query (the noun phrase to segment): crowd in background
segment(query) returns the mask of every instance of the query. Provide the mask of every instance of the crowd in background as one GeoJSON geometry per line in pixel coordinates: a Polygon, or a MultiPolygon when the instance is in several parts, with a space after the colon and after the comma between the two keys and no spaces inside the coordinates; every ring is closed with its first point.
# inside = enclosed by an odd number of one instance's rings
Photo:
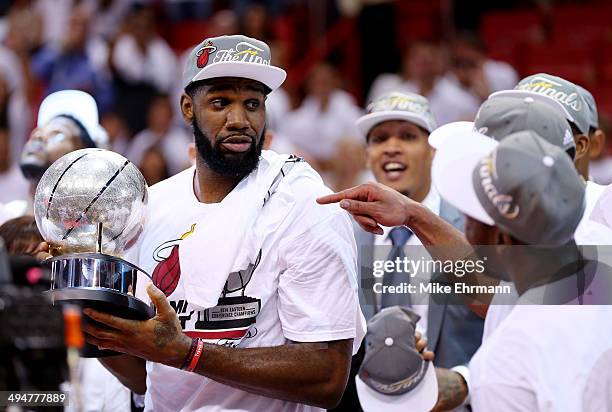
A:
{"type": "MultiPolygon", "coordinates": [[[[274,64],[288,69],[288,54],[295,54],[295,47],[273,21],[270,13],[281,14],[287,2],[231,1],[221,10],[212,2],[179,1],[143,2],[132,0],[22,0],[11,2],[0,24],[0,167],[1,203],[28,196],[27,187],[17,167],[20,151],[34,126],[38,105],[47,94],[64,89],[81,89],[94,96],[100,111],[101,124],[108,134],[111,149],[126,156],[140,167],[151,185],[191,165],[187,149],[192,134],[178,114],[182,65],[186,52],[162,36],[166,25],[179,25],[186,19],[200,18],[206,21],[206,36],[240,33],[266,41],[273,47],[274,64]]],[[[517,73],[509,64],[487,58],[483,41],[473,32],[459,32],[448,42],[420,40],[408,42],[402,51],[401,68],[397,73],[379,73],[362,96],[349,93],[350,86],[335,65],[327,61],[312,62],[302,85],[276,91],[267,99],[269,146],[281,152],[295,152],[309,160],[319,171],[328,185],[335,189],[345,188],[370,178],[364,167],[363,144],[354,126],[355,121],[363,112],[363,104],[390,90],[416,92],[428,98],[439,125],[458,120],[471,120],[480,104],[491,92],[511,88],[518,80],[517,73]]],[[[612,180],[608,158],[593,166],[594,179],[606,184],[612,180]]]]}

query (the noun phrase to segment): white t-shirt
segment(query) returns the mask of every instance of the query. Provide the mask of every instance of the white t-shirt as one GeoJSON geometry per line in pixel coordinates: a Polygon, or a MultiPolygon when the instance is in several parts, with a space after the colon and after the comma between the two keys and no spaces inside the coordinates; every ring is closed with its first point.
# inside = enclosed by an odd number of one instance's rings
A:
{"type": "MultiPolygon", "coordinates": [[[[607,227],[592,221],[590,217],[594,207],[597,201],[606,187],[587,180],[585,191],[585,210],[582,218],[575,232],[575,240],[578,245],[612,245],[612,230],[607,227]]],[[[512,282],[503,282],[502,280],[501,285],[510,285],[512,288],[512,293],[506,294],[496,294],[493,299],[486,316],[483,333],[483,343],[509,314],[512,310],[514,304],[518,298],[518,294],[512,282]]]]}
{"type": "MultiPolygon", "coordinates": [[[[356,247],[349,216],[336,205],[319,206],[314,198],[331,192],[319,180],[290,171],[277,188],[289,184],[297,200],[276,231],[265,237],[260,256],[250,269],[231,275],[226,286],[227,293],[216,307],[199,312],[186,301],[181,277],[178,248],[182,239],[200,229],[202,217],[221,204],[200,204],[193,192],[194,167],[151,187],[146,226],[140,241],[137,263],[157,280],[158,287],[164,291],[177,312],[185,333],[220,345],[246,347],[267,347],[283,345],[289,341],[314,342],[347,339],[363,336],[362,324],[358,320],[361,316],[356,290],[356,247]]],[[[164,411],[195,410],[218,411],[319,411],[319,408],[274,399],[242,391],[196,374],[154,363],[147,362],[147,377],[146,410],[164,411]]],[[[258,223],[279,210],[287,210],[280,204],[283,200],[273,195],[263,208],[253,230],[258,233],[258,223]]],[[[224,233],[219,233],[218,244],[202,246],[223,248],[224,233]]],[[[206,267],[215,262],[202,262],[202,281],[206,282],[206,267]]]]}
{"type": "MultiPolygon", "coordinates": [[[[471,405],[474,412],[485,411],[585,411],[594,412],[598,409],[583,408],[585,404],[596,405],[603,399],[593,399],[593,394],[604,397],[606,392],[603,387],[592,388],[597,376],[603,375],[612,365],[602,363],[603,356],[612,349],[612,306],[606,305],[532,305],[517,304],[501,325],[492,333],[474,356],[470,364],[471,379],[470,386],[471,405]]],[[[528,290],[519,299],[519,303],[534,301],[533,296],[541,296],[549,285],[528,290]]]]}

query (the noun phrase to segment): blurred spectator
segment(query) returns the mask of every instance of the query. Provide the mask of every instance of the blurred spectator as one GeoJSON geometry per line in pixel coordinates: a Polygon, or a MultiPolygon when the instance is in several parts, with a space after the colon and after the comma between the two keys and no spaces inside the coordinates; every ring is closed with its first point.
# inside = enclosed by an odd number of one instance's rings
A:
{"type": "Polygon", "coordinates": [[[465,32],[457,36],[451,47],[451,70],[448,74],[450,80],[473,96],[481,102],[487,99],[489,95],[495,91],[513,89],[519,80],[516,71],[507,63],[486,58],[484,42],[475,33],[465,32]]]}
{"type": "Polygon", "coordinates": [[[101,38],[107,41],[114,40],[120,29],[121,23],[129,12],[133,4],[137,0],[83,0],[90,14],[91,18],[91,26],[90,31],[91,35],[97,38],[101,38]]]}
{"type": "Polygon", "coordinates": [[[22,146],[25,142],[32,123],[31,112],[24,90],[24,80],[22,75],[21,66],[18,57],[10,50],[4,47],[0,46],[0,118],[2,121],[1,128],[8,131],[10,142],[10,161],[15,162],[19,157],[22,146]]]}
{"type": "Polygon", "coordinates": [[[142,170],[146,177],[145,170],[151,179],[150,183],[175,174],[183,170],[191,165],[188,154],[188,147],[192,140],[184,128],[172,125],[173,114],[170,99],[165,95],[159,95],[152,102],[148,114],[147,128],[135,136],[127,152],[127,157],[142,170]]]}
{"type": "Polygon", "coordinates": [[[253,3],[246,8],[245,12],[240,21],[240,33],[246,36],[258,39],[269,44],[276,36],[272,24],[272,20],[268,16],[265,4],[259,3],[253,3]]]}
{"type": "Polygon", "coordinates": [[[107,132],[109,140],[109,149],[125,156],[127,153],[130,142],[126,123],[122,117],[117,113],[113,111],[109,111],[101,118],[101,125],[107,132]]]}
{"type": "Polygon", "coordinates": [[[9,255],[33,254],[38,246],[43,240],[38,230],[34,217],[29,215],[8,220],[0,226],[0,236],[5,242],[6,248],[9,255]]]}
{"type": "Polygon", "coordinates": [[[417,42],[410,45],[403,59],[402,74],[381,74],[374,82],[370,90],[369,102],[385,93],[392,91],[416,93],[426,97],[429,101],[432,112],[440,125],[459,120],[472,120],[479,108],[479,100],[450,81],[444,74],[444,63],[441,50],[437,45],[425,42],[417,42]]]}
{"type": "Polygon", "coordinates": [[[23,52],[29,53],[37,48],[41,42],[43,25],[41,17],[33,7],[33,2],[29,0],[15,0],[12,4],[7,16],[8,27],[5,39],[5,45],[19,54],[23,52]]]}
{"type": "Polygon", "coordinates": [[[168,164],[164,155],[161,151],[158,146],[152,146],[145,151],[142,155],[142,157],[138,165],[139,169],[142,173],[148,185],[151,186],[171,176],[168,170],[168,164]]]}
{"type": "Polygon", "coordinates": [[[612,137],[609,137],[612,132],[612,119],[609,117],[600,113],[599,118],[599,125],[601,130],[604,134],[605,143],[603,149],[598,154],[597,152],[595,157],[590,160],[589,171],[593,181],[599,184],[606,185],[612,184],[612,137]]]}
{"type": "Polygon", "coordinates": [[[80,0],[35,0],[33,3],[33,9],[42,19],[42,25],[41,42],[48,45],[59,46],[64,40],[66,29],[69,25],[73,11],[79,4],[80,0]]]}
{"type": "Polygon", "coordinates": [[[213,7],[213,0],[165,0],[165,9],[169,19],[173,22],[179,22],[184,20],[199,19],[204,19],[210,15],[213,7]]]}
{"type": "MultiPolygon", "coordinates": [[[[214,14],[211,19],[210,33],[209,36],[211,37],[215,37],[223,35],[230,35],[239,33],[238,19],[234,11],[229,9],[224,9],[226,10],[221,10],[214,14]]],[[[192,49],[187,49],[186,51],[187,53],[192,49]]]]}
{"type": "MultiPolygon", "coordinates": [[[[17,163],[11,161],[10,137],[9,132],[6,128],[2,127],[0,131],[0,203],[7,203],[14,200],[25,200],[29,199],[29,186],[22,174],[17,163]]],[[[5,119],[0,119],[1,123],[6,123],[5,119]]],[[[0,83],[0,89],[3,87],[0,83]]]]}
{"type": "Polygon", "coordinates": [[[76,7],[70,17],[69,23],[61,44],[57,45],[52,43],[47,45],[32,57],[32,72],[46,84],[46,95],[64,89],[76,89],[85,91],[93,95],[96,99],[101,111],[110,107],[112,96],[110,77],[106,69],[106,64],[108,53],[108,49],[105,43],[100,39],[94,39],[88,40],[88,33],[90,18],[84,7],[76,7]]]}
{"type": "Polygon", "coordinates": [[[30,69],[30,60],[31,54],[41,45],[41,36],[42,20],[39,14],[32,9],[32,2],[28,0],[18,0],[13,2],[7,16],[7,30],[3,42],[6,47],[15,53],[18,59],[23,79],[23,92],[25,97],[29,100],[33,98],[36,88],[36,83],[30,69]]]}
{"type": "Polygon", "coordinates": [[[146,127],[146,113],[151,100],[157,93],[171,93],[177,77],[181,78],[177,68],[177,62],[174,54],[170,47],[156,32],[154,12],[151,7],[136,4],[126,21],[123,32],[118,38],[111,53],[111,62],[116,74],[118,91],[117,110],[126,120],[131,133],[136,133],[146,127]]]}
{"type": "Polygon", "coordinates": [[[353,184],[356,176],[363,167],[363,145],[355,126],[355,121],[361,114],[361,110],[356,104],[352,96],[339,88],[339,80],[336,70],[330,65],[326,63],[319,63],[312,69],[307,84],[307,95],[302,104],[298,109],[286,115],[284,120],[279,126],[279,132],[289,138],[293,144],[311,158],[315,162],[315,166],[324,174],[328,184],[338,188],[353,184]]]}
{"type": "MultiPolygon", "coordinates": [[[[266,107],[267,127],[275,132],[279,130],[286,116],[292,110],[290,96],[282,86],[268,94],[266,101],[266,107]]],[[[287,69],[286,55],[284,45],[279,41],[271,41],[270,45],[272,57],[272,64],[282,68],[287,69]]]]}
{"type": "Polygon", "coordinates": [[[176,60],[174,54],[168,44],[156,33],[154,13],[152,8],[144,6],[135,6],[133,11],[126,23],[126,30],[118,38],[112,54],[112,63],[119,77],[130,84],[144,83],[152,86],[159,92],[170,92],[176,74],[176,60]]]}

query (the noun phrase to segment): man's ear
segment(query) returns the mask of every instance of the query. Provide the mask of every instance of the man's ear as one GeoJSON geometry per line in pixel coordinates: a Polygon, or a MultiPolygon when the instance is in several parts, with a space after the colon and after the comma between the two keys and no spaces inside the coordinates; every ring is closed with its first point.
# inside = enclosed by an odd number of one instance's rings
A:
{"type": "Polygon", "coordinates": [[[194,105],[193,101],[191,97],[184,92],[181,96],[180,102],[181,112],[184,120],[189,124],[191,124],[194,117],[194,105]]]}
{"type": "Polygon", "coordinates": [[[582,134],[575,136],[576,152],[575,156],[575,160],[576,160],[589,155],[590,140],[589,137],[583,134],[582,134]]]}
{"type": "Polygon", "coordinates": [[[591,159],[595,159],[599,158],[603,151],[605,146],[606,137],[604,132],[600,129],[597,129],[590,138],[591,142],[590,141],[589,158],[591,159]]]}

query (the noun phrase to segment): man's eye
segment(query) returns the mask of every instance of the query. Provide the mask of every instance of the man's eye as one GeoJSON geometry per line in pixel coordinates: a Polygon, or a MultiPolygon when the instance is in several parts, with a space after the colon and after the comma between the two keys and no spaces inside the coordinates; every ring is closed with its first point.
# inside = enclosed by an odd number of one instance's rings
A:
{"type": "Polygon", "coordinates": [[[227,104],[227,101],[224,99],[215,99],[211,101],[211,105],[215,108],[220,109],[224,108],[227,104]]]}
{"type": "Polygon", "coordinates": [[[386,136],[380,135],[374,135],[370,137],[369,142],[371,143],[378,144],[383,142],[386,140],[386,136]]]}
{"type": "Polygon", "coordinates": [[[261,103],[257,100],[250,100],[246,102],[246,107],[251,110],[254,110],[260,107],[261,103]]]}
{"type": "Polygon", "coordinates": [[[402,139],[408,141],[410,141],[415,139],[418,137],[414,134],[410,133],[406,133],[402,135],[402,139]]]}

